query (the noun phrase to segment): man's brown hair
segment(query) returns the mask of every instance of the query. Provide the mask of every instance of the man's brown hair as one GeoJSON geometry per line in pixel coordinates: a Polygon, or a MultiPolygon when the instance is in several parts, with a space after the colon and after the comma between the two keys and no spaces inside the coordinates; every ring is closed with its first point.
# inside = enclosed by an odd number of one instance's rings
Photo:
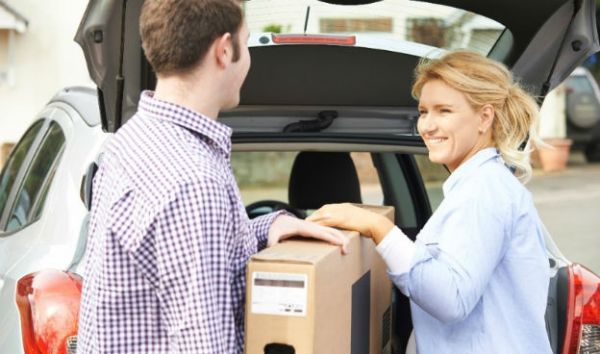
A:
{"type": "Polygon", "coordinates": [[[203,60],[210,47],[215,40],[226,33],[230,33],[232,37],[233,51],[233,61],[237,61],[240,55],[239,40],[239,32],[243,19],[242,10],[238,0],[146,0],[143,5],[140,17],[140,32],[142,44],[145,54],[154,71],[158,74],[169,74],[188,71],[198,63],[203,60]]]}

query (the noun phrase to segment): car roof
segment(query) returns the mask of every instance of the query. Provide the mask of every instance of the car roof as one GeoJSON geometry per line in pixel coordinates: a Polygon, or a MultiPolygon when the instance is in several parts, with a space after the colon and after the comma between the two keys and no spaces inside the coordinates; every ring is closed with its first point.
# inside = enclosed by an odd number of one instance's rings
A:
{"type": "Polygon", "coordinates": [[[101,124],[100,114],[98,102],[98,98],[96,90],[88,87],[81,87],[78,86],[74,87],[67,87],[62,89],[51,98],[50,103],[57,102],[62,102],[69,105],[75,109],[86,124],[91,127],[101,124]]]}

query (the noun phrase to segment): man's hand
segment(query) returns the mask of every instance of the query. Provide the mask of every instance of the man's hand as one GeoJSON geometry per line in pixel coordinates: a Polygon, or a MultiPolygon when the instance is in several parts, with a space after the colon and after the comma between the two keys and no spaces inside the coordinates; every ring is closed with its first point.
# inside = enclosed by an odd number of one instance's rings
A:
{"type": "Polygon", "coordinates": [[[326,205],[316,211],[306,219],[324,226],[333,227],[338,227],[343,229],[359,231],[364,236],[371,238],[377,245],[385,237],[394,226],[392,222],[384,216],[348,203],[332,204],[326,205]]]}
{"type": "Polygon", "coordinates": [[[302,236],[322,240],[342,247],[342,253],[346,254],[347,250],[348,238],[339,230],[329,227],[319,225],[315,223],[292,217],[288,215],[279,215],[274,221],[269,229],[267,247],[274,245],[280,241],[293,236],[302,236]]]}

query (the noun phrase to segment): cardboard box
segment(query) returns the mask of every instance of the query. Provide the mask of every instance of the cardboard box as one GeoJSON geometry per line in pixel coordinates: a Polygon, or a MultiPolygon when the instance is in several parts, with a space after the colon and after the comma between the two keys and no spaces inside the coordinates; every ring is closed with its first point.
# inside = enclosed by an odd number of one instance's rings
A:
{"type": "MultiPolygon", "coordinates": [[[[386,265],[376,251],[372,240],[362,237],[356,232],[349,232],[348,255],[342,255],[339,247],[318,241],[306,239],[291,239],[262,251],[252,257],[247,267],[246,318],[246,332],[245,353],[250,354],[336,354],[391,353],[391,284],[386,274],[386,265]]],[[[363,206],[386,216],[393,221],[394,207],[363,206]]]]}

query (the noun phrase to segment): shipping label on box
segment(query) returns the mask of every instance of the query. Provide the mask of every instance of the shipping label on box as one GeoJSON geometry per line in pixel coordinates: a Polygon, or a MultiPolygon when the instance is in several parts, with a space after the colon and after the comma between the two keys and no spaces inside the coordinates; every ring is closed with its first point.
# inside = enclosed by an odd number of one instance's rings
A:
{"type": "Polygon", "coordinates": [[[307,274],[289,273],[259,272],[253,272],[251,276],[252,278],[252,287],[250,303],[251,309],[251,313],[256,314],[282,315],[285,316],[306,316],[308,298],[307,287],[307,274]]]}

